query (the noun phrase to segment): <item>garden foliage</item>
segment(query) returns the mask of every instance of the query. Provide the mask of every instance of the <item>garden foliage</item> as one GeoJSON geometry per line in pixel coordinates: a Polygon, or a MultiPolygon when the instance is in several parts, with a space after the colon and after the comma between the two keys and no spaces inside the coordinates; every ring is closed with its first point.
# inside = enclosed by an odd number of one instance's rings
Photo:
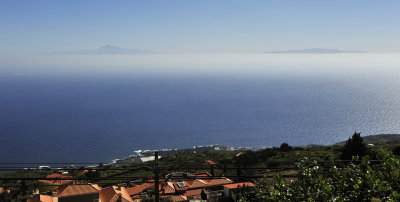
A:
{"type": "Polygon", "coordinates": [[[307,158],[298,164],[298,178],[290,183],[285,182],[281,174],[275,176],[275,185],[268,184],[266,179],[259,180],[254,187],[246,187],[239,191],[234,197],[238,201],[372,201],[400,201],[400,165],[398,157],[389,152],[379,163],[371,163],[366,155],[361,161],[356,155],[352,162],[340,168],[336,167],[334,163],[326,167],[319,166],[318,162],[308,163],[307,158]]]}

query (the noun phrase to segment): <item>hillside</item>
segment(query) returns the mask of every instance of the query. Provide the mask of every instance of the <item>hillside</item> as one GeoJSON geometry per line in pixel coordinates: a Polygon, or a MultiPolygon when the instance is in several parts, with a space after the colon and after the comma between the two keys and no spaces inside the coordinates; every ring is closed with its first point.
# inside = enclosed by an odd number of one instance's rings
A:
{"type": "Polygon", "coordinates": [[[287,53],[304,54],[324,54],[341,53],[365,53],[361,51],[351,51],[335,49],[317,48],[311,48],[309,49],[289,50],[281,51],[275,51],[265,52],[268,53],[287,53]]]}
{"type": "MultiPolygon", "coordinates": [[[[400,143],[400,134],[377,134],[379,135],[362,136],[363,139],[366,144],[376,144],[387,143],[391,144],[400,143]]],[[[344,145],[346,141],[342,141],[335,144],[333,145],[344,145]]]]}

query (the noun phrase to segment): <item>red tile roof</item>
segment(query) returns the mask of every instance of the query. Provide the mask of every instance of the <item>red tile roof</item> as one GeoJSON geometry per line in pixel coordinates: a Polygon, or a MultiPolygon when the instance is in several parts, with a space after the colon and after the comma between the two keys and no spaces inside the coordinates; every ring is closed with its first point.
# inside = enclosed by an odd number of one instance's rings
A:
{"type": "Polygon", "coordinates": [[[119,198],[119,197],[114,188],[113,187],[110,187],[103,189],[100,191],[100,195],[99,197],[101,201],[114,202],[118,200],[119,198]]]}
{"type": "Polygon", "coordinates": [[[128,202],[133,202],[133,201],[125,187],[121,187],[120,194],[121,192],[122,202],[126,202],[130,201],[128,202]]]}
{"type": "Polygon", "coordinates": [[[173,182],[173,186],[176,191],[180,192],[184,191],[183,192],[187,190],[188,186],[185,184],[187,186],[183,187],[179,187],[177,183],[178,182],[173,182]]]}
{"type": "Polygon", "coordinates": [[[221,185],[232,183],[232,181],[226,178],[223,178],[219,179],[212,179],[211,181],[207,182],[207,184],[208,186],[221,185]]]}
{"type": "Polygon", "coordinates": [[[45,177],[49,179],[47,180],[39,180],[39,182],[42,182],[47,184],[58,185],[63,185],[67,184],[72,183],[72,176],[68,176],[57,173],[52,174],[48,175],[45,177]],[[58,179],[53,179],[56,178],[58,179]]]}
{"type": "Polygon", "coordinates": [[[205,162],[211,165],[216,165],[216,163],[211,160],[206,160],[205,162]]]}
{"type": "Polygon", "coordinates": [[[102,187],[96,184],[89,184],[95,188],[100,191],[102,188],[102,187]]]}
{"type": "Polygon", "coordinates": [[[131,196],[139,194],[145,190],[155,185],[152,183],[145,183],[141,185],[137,185],[133,187],[127,188],[126,189],[129,195],[131,196]]]}
{"type": "Polygon", "coordinates": [[[186,201],[189,199],[185,196],[181,195],[173,195],[175,196],[167,197],[167,199],[169,199],[175,202],[176,201],[186,201]]]}
{"type": "MultiPolygon", "coordinates": [[[[148,179],[147,182],[150,182],[154,183],[155,181],[155,179],[148,179]]],[[[159,179],[159,182],[161,182],[165,181],[165,179],[161,179],[163,178],[159,179]]]]}
{"type": "Polygon", "coordinates": [[[85,169],[87,170],[82,170],[81,169],[80,174],[85,174],[91,172],[96,172],[96,170],[89,170],[85,169]]]}
{"type": "Polygon", "coordinates": [[[205,184],[209,184],[212,180],[213,179],[203,179],[199,181],[203,182],[205,184]]]}
{"type": "Polygon", "coordinates": [[[87,184],[81,185],[75,184],[77,185],[70,185],[64,188],[59,189],[58,192],[58,196],[59,198],[66,197],[90,194],[99,193],[99,192],[101,188],[97,185],[87,184]]]}
{"type": "Polygon", "coordinates": [[[171,182],[167,182],[167,184],[164,184],[163,189],[165,189],[160,191],[164,194],[172,194],[176,192],[174,186],[175,185],[171,182]]]}
{"type": "Polygon", "coordinates": [[[130,196],[127,191],[124,187],[121,187],[119,191],[117,186],[113,186],[101,190],[100,193],[100,199],[101,201],[110,202],[115,202],[121,199],[121,202],[133,202],[132,198],[130,196]]]}
{"type": "Polygon", "coordinates": [[[212,176],[208,173],[207,172],[203,173],[198,173],[194,174],[194,176],[199,177],[208,177],[212,176]]]}
{"type": "Polygon", "coordinates": [[[205,187],[206,185],[207,184],[203,181],[198,179],[193,179],[195,180],[188,180],[184,181],[187,186],[188,184],[188,188],[196,188],[205,187]]]}
{"type": "Polygon", "coordinates": [[[191,190],[187,190],[184,195],[187,196],[200,196],[203,189],[195,189],[191,190]]]}
{"type": "Polygon", "coordinates": [[[248,182],[244,182],[240,183],[236,183],[223,185],[223,187],[225,187],[229,189],[235,189],[239,187],[237,186],[242,187],[250,187],[254,186],[254,183],[248,182]]]}
{"type": "Polygon", "coordinates": [[[195,180],[195,179],[191,180],[184,180],[183,182],[189,187],[191,187],[195,180]]]}
{"type": "Polygon", "coordinates": [[[27,199],[27,202],[53,202],[53,198],[52,196],[44,195],[38,195],[33,198],[31,198],[27,199]]]}

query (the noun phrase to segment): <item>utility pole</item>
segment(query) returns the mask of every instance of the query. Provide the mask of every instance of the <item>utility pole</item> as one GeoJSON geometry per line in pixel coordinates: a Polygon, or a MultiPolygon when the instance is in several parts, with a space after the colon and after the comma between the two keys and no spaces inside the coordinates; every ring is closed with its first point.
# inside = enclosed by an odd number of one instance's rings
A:
{"type": "Polygon", "coordinates": [[[225,161],[223,169],[224,171],[225,176],[227,176],[227,163],[225,161]]]}
{"type": "Polygon", "coordinates": [[[236,174],[238,178],[242,183],[241,172],[241,163],[242,165],[241,160],[238,160],[237,165],[237,166],[236,174]]]}
{"type": "Polygon", "coordinates": [[[154,188],[155,192],[155,202],[159,202],[159,176],[158,159],[158,151],[155,151],[154,168],[155,180],[155,184],[154,188]]]}

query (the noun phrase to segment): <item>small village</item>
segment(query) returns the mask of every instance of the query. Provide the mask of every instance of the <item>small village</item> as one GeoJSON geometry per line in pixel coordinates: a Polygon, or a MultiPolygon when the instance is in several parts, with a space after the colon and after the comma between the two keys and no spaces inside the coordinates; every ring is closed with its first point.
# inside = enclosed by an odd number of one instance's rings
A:
{"type": "MultiPolygon", "coordinates": [[[[38,188],[33,194],[32,198],[27,199],[27,202],[66,202],[70,201],[83,202],[89,201],[98,202],[127,202],[154,201],[156,197],[161,201],[232,201],[231,195],[236,189],[244,187],[251,187],[255,185],[251,182],[246,182],[236,183],[231,179],[224,177],[213,177],[209,172],[199,173],[192,173],[180,172],[172,173],[162,178],[158,179],[158,184],[153,177],[143,181],[132,181],[125,183],[120,183],[107,187],[85,182],[82,180],[77,180],[66,171],[60,170],[45,177],[48,179],[38,180],[38,188]],[[159,185],[157,190],[156,185],[159,185]]],[[[11,190],[6,190],[0,187],[0,194],[11,194],[11,190]]],[[[80,174],[86,174],[92,172],[96,172],[96,170],[83,170],[80,174]]],[[[216,164],[210,161],[207,163],[216,164]]]]}
{"type": "Polygon", "coordinates": [[[217,178],[213,179],[209,173],[199,173],[191,174],[182,172],[180,173],[173,173],[168,176],[169,179],[159,179],[159,186],[157,190],[155,187],[155,179],[150,179],[142,183],[117,184],[109,187],[102,187],[96,184],[86,183],[81,183],[76,180],[71,180],[72,177],[67,174],[58,173],[54,173],[47,176],[48,180],[39,180],[39,188],[34,197],[27,200],[27,202],[65,202],[69,201],[84,202],[88,201],[109,202],[134,202],[150,200],[154,200],[155,192],[158,192],[160,201],[219,201],[224,199],[229,201],[232,191],[240,187],[249,186],[255,186],[250,182],[234,183],[231,179],[225,178],[217,178]]]}
{"type": "MultiPolygon", "coordinates": [[[[88,201],[101,202],[176,201],[234,201],[232,197],[234,192],[239,188],[255,186],[250,180],[237,180],[226,177],[220,173],[216,174],[217,166],[222,166],[211,160],[203,160],[200,162],[194,162],[195,167],[185,172],[175,169],[170,172],[159,172],[163,170],[157,166],[159,161],[174,157],[175,154],[192,156],[195,155],[203,155],[208,152],[218,154],[226,152],[239,156],[243,153],[244,149],[235,149],[218,145],[211,146],[197,147],[190,149],[186,149],[170,151],[161,151],[165,158],[161,158],[157,152],[146,151],[141,153],[137,156],[132,156],[106,165],[77,167],[69,165],[63,168],[54,168],[42,165],[36,168],[23,171],[24,172],[39,173],[45,178],[35,180],[31,186],[31,192],[25,190],[26,202],[84,202],[88,201]],[[148,165],[147,169],[151,169],[151,174],[144,175],[140,177],[129,177],[129,173],[135,173],[140,172],[138,168],[144,165],[148,165]],[[113,174],[107,177],[102,176],[100,173],[117,171],[117,174],[113,174]]],[[[0,188],[0,195],[4,198],[13,197],[13,189],[0,188]]],[[[20,180],[16,182],[22,186],[24,180],[20,180]]],[[[188,168],[188,165],[182,167],[188,168]]]]}

